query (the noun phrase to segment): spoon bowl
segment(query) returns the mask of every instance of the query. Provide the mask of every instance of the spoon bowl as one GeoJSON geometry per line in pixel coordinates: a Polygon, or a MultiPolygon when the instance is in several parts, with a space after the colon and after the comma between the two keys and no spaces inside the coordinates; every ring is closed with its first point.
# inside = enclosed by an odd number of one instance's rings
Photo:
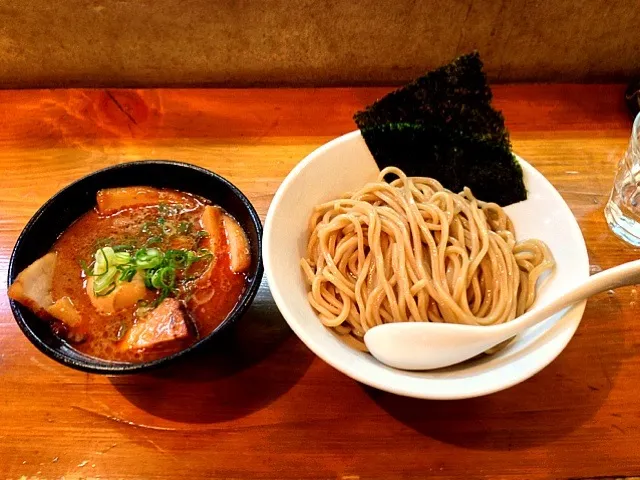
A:
{"type": "Polygon", "coordinates": [[[529,311],[509,322],[497,325],[485,326],[427,322],[390,323],[376,326],[367,331],[364,340],[371,354],[381,362],[392,367],[405,370],[427,370],[445,367],[459,363],[476,356],[531,327],[546,320],[555,313],[591,296],[604,291],[624,286],[640,283],[640,259],[611,268],[588,278],[544,305],[529,311]]]}

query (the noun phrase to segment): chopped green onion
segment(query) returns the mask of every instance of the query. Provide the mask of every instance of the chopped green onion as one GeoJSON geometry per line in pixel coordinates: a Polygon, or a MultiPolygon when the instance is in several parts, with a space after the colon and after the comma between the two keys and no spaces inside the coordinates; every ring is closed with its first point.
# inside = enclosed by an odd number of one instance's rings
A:
{"type": "Polygon", "coordinates": [[[161,279],[163,269],[159,269],[155,271],[154,272],[152,276],[151,274],[151,281],[150,281],[152,286],[157,289],[161,289],[163,286],[161,279]]]}
{"type": "Polygon", "coordinates": [[[142,233],[155,235],[160,237],[174,234],[176,231],[176,227],[171,223],[166,221],[165,217],[160,217],[154,222],[148,221],[143,224],[141,228],[142,233]]]}
{"type": "Polygon", "coordinates": [[[188,251],[183,249],[177,250],[168,250],[165,254],[165,259],[169,265],[175,268],[185,268],[187,264],[188,256],[188,251]]]}
{"type": "Polygon", "coordinates": [[[199,252],[202,255],[196,255],[195,252],[189,252],[189,262],[187,268],[193,264],[199,262],[206,262],[204,266],[197,273],[184,278],[185,281],[190,281],[195,280],[202,276],[212,261],[214,256],[211,252],[205,249],[200,249],[199,252]]]}
{"type": "Polygon", "coordinates": [[[116,340],[119,341],[121,340],[129,329],[129,327],[125,322],[121,322],[121,323],[118,330],[116,334],[116,340]]]}
{"type": "Polygon", "coordinates": [[[93,267],[93,261],[89,266],[84,260],[80,260],[79,262],[82,270],[85,276],[89,277],[94,276],[98,276],[93,273],[92,265],[93,267]]]}
{"type": "Polygon", "coordinates": [[[209,236],[208,232],[204,230],[200,230],[194,235],[196,236],[196,240],[207,237],[209,236]]]}
{"type": "Polygon", "coordinates": [[[182,221],[178,226],[178,232],[184,234],[189,234],[193,227],[193,225],[191,222],[188,222],[182,221]]]}
{"type": "Polygon", "coordinates": [[[158,211],[161,215],[174,216],[180,213],[182,209],[182,205],[178,204],[172,204],[160,203],[158,207],[158,211]]]}
{"type": "MultiPolygon", "coordinates": [[[[192,272],[192,276],[186,277],[187,271],[195,262],[211,262],[213,255],[209,250],[202,248],[196,251],[185,249],[170,249],[164,252],[158,248],[146,247],[135,250],[133,242],[119,245],[102,247],[95,252],[94,261],[89,268],[83,260],[80,263],[86,275],[95,277],[93,284],[95,296],[103,296],[113,292],[119,282],[131,282],[138,272],[142,273],[142,277],[147,288],[158,290],[159,294],[154,303],[155,307],[167,297],[178,292],[176,282],[178,278],[183,282],[196,279],[204,273],[203,267],[198,267],[197,272],[192,272]]],[[[175,225],[160,219],[163,230],[176,229],[175,225]]],[[[148,238],[147,243],[162,243],[163,237],[159,235],[148,238]]],[[[182,221],[179,226],[180,230],[190,229],[192,224],[182,221]]]]}
{"type": "Polygon", "coordinates": [[[121,244],[123,245],[117,245],[113,247],[114,252],[118,253],[119,252],[130,252],[135,249],[133,245],[125,244],[121,244]]]}
{"type": "Polygon", "coordinates": [[[135,262],[137,267],[141,269],[150,269],[155,268],[161,265],[163,261],[163,256],[159,249],[153,248],[143,248],[136,252],[135,257],[135,262]]]}
{"type": "Polygon", "coordinates": [[[93,285],[94,293],[98,296],[102,296],[106,295],[115,289],[115,280],[118,273],[118,269],[114,267],[111,267],[103,274],[97,277],[94,281],[93,285]]]}
{"type": "Polygon", "coordinates": [[[115,253],[111,247],[105,247],[97,250],[94,256],[95,259],[93,271],[94,275],[102,275],[106,274],[109,268],[109,262],[115,253]]]}
{"type": "Polygon", "coordinates": [[[162,237],[158,236],[152,236],[154,237],[150,237],[146,242],[146,243],[148,246],[162,242],[162,237]]]}
{"type": "Polygon", "coordinates": [[[148,221],[143,224],[141,228],[141,232],[147,234],[162,234],[162,229],[157,222],[154,222],[148,221]]]}
{"type": "Polygon", "coordinates": [[[162,225],[162,230],[163,234],[168,235],[172,235],[174,232],[175,234],[175,229],[172,224],[168,223],[166,223],[162,225]]]}
{"type": "Polygon", "coordinates": [[[197,261],[199,257],[198,257],[196,253],[192,251],[188,251],[187,253],[187,257],[186,268],[190,267],[193,263],[197,261]]]}
{"type": "Polygon", "coordinates": [[[146,287],[150,289],[154,288],[152,283],[151,282],[152,277],[155,272],[155,270],[146,270],[144,277],[144,283],[146,287]]]}
{"type": "Polygon", "coordinates": [[[123,282],[125,281],[130,283],[137,272],[137,269],[134,267],[128,267],[130,268],[123,269],[121,275],[118,279],[123,282]]]}
{"type": "Polygon", "coordinates": [[[108,295],[114,291],[116,287],[116,283],[112,283],[109,288],[108,288],[103,292],[102,292],[99,294],[96,293],[96,296],[104,296],[108,295]]]}
{"type": "Polygon", "coordinates": [[[170,292],[170,291],[166,289],[162,289],[160,295],[153,304],[153,306],[154,308],[158,306],[163,300],[167,298],[170,292]]]}
{"type": "Polygon", "coordinates": [[[176,275],[175,269],[168,267],[164,268],[161,276],[161,280],[165,288],[173,290],[175,289],[175,285],[176,275]]]}
{"type": "Polygon", "coordinates": [[[115,252],[114,255],[112,262],[116,265],[125,265],[131,262],[131,254],[128,252],[115,252]]]}
{"type": "Polygon", "coordinates": [[[175,269],[168,267],[164,267],[155,271],[153,275],[151,280],[151,284],[157,289],[171,289],[174,287],[175,279],[175,269]]]}
{"type": "Polygon", "coordinates": [[[202,259],[209,259],[213,257],[213,254],[207,249],[202,248],[198,250],[199,257],[197,258],[202,259]]]}
{"type": "Polygon", "coordinates": [[[94,275],[102,275],[106,273],[110,266],[124,265],[130,263],[131,259],[130,253],[126,252],[120,252],[116,253],[113,248],[108,246],[99,249],[95,254],[94,272],[93,270],[94,275]]]}

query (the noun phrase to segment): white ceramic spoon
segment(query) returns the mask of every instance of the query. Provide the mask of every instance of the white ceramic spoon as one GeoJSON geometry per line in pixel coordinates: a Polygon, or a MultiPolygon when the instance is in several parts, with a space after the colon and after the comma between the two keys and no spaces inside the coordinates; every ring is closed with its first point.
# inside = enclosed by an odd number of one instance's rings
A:
{"type": "Polygon", "coordinates": [[[419,322],[390,323],[377,326],[367,331],[364,340],[371,354],[381,362],[395,368],[406,370],[429,370],[457,364],[475,356],[541,322],[563,309],[600,292],[624,286],[640,283],[640,260],[635,260],[595,274],[543,306],[534,308],[510,322],[491,326],[477,326],[443,323],[419,322]]]}

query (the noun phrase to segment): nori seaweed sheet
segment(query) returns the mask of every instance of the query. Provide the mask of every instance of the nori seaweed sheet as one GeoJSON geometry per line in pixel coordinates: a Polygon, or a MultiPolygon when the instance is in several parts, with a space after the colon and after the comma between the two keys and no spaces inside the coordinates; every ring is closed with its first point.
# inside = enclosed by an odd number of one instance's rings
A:
{"type": "Polygon", "coordinates": [[[387,95],[362,111],[355,114],[354,119],[379,167],[396,166],[410,176],[428,176],[436,179],[451,191],[458,192],[465,186],[469,187],[477,198],[504,206],[526,199],[526,191],[522,176],[522,170],[512,153],[508,134],[502,114],[491,107],[492,93],[487,83],[478,52],[460,57],[448,65],[439,68],[387,95]]]}

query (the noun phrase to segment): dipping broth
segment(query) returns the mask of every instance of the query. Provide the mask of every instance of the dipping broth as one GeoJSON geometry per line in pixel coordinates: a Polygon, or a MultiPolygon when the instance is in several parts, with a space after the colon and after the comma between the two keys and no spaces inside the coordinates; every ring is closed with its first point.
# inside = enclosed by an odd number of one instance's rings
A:
{"type": "Polygon", "coordinates": [[[78,350],[88,355],[107,360],[134,362],[150,361],[180,351],[212,332],[230,313],[241,298],[247,283],[246,274],[251,262],[247,237],[236,220],[219,207],[202,198],[172,190],[161,190],[148,187],[127,187],[98,191],[96,208],[81,217],[61,234],[49,253],[22,271],[9,289],[9,296],[30,308],[44,320],[49,321],[54,332],[78,350]]]}

